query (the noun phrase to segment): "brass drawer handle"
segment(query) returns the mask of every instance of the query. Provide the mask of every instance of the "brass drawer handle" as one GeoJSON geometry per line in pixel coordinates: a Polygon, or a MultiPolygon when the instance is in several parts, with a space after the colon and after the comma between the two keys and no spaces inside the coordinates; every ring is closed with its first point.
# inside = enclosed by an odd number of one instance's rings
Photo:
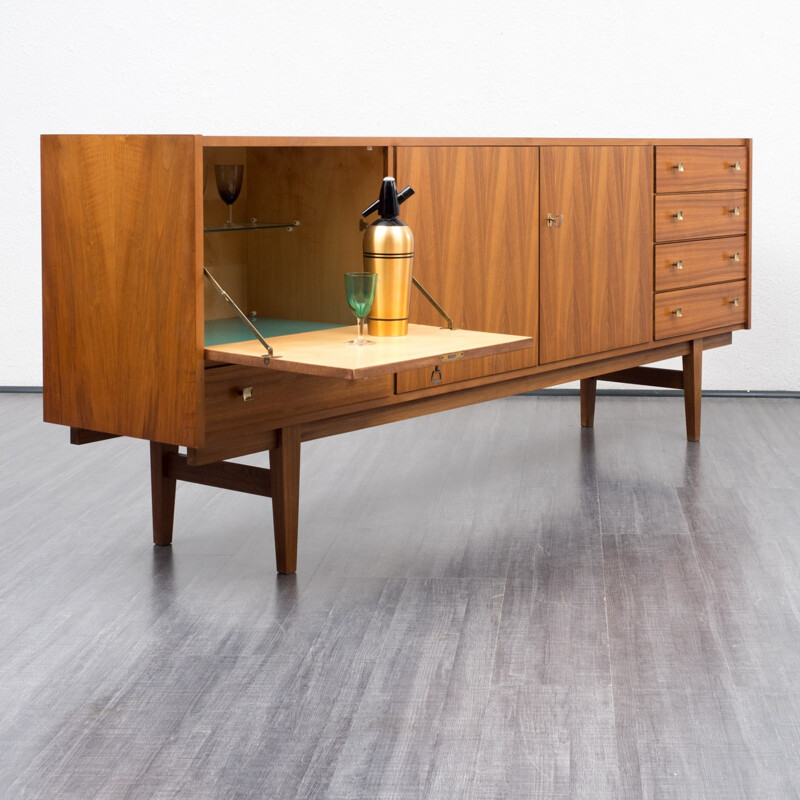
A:
{"type": "Polygon", "coordinates": [[[238,391],[242,398],[244,402],[252,401],[253,397],[253,386],[241,388],[238,391]]]}
{"type": "Polygon", "coordinates": [[[684,162],[681,161],[672,167],[673,170],[679,172],[684,172],[684,162]]]}
{"type": "Polygon", "coordinates": [[[431,374],[430,378],[430,382],[434,384],[441,382],[443,376],[439,368],[439,366],[435,366],[435,367],[431,374]]]}
{"type": "Polygon", "coordinates": [[[561,228],[563,221],[563,215],[561,214],[551,215],[553,214],[548,213],[546,217],[546,223],[547,227],[554,227],[561,228]]]}
{"type": "Polygon", "coordinates": [[[736,251],[733,255],[729,256],[729,260],[739,263],[741,261],[740,252],[736,251]]]}
{"type": "Polygon", "coordinates": [[[729,301],[730,305],[734,307],[739,307],[740,305],[740,297],[736,297],[729,301]]]}
{"type": "Polygon", "coordinates": [[[741,161],[737,161],[730,165],[730,170],[735,171],[741,171],[741,161]]]}
{"type": "Polygon", "coordinates": [[[672,266],[678,271],[683,270],[683,261],[682,259],[678,259],[672,266]]]}
{"type": "Polygon", "coordinates": [[[740,216],[740,208],[741,207],[737,206],[736,207],[729,209],[729,214],[733,216],[740,216]]]}
{"type": "Polygon", "coordinates": [[[671,312],[674,316],[679,318],[683,316],[683,314],[682,307],[680,307],[675,309],[675,310],[671,312]]]}
{"type": "Polygon", "coordinates": [[[684,218],[682,209],[678,211],[673,216],[673,218],[681,222],[684,218]]]}

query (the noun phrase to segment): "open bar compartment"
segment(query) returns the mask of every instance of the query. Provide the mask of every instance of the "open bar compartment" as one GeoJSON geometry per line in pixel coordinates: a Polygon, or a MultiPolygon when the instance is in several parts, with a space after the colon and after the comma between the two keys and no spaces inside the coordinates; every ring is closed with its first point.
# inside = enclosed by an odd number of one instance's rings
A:
{"type": "Polygon", "coordinates": [[[361,212],[374,197],[389,166],[387,148],[357,147],[247,147],[204,147],[204,265],[229,296],[249,318],[273,350],[274,358],[265,359],[266,349],[207,280],[204,289],[205,329],[205,356],[207,361],[266,367],[277,370],[355,380],[419,367],[445,360],[469,358],[531,346],[530,338],[416,325],[407,337],[372,337],[377,345],[367,348],[347,348],[344,342],[354,337],[354,317],[346,302],[343,274],[363,269],[361,212]],[[214,166],[221,163],[245,165],[242,191],[234,205],[233,220],[242,228],[224,229],[228,209],[217,192],[214,166]]]}

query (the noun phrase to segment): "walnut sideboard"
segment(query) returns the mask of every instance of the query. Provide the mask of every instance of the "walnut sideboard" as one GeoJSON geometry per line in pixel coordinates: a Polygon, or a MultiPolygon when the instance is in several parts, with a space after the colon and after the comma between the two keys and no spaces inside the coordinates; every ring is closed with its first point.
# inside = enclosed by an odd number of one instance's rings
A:
{"type": "Polygon", "coordinates": [[[81,444],[119,435],[150,440],[154,542],[170,545],[178,479],[263,495],[272,499],[277,569],[286,574],[296,570],[301,442],[575,380],[581,381],[581,424],[592,426],[597,379],[684,389],[687,439],[699,440],[702,352],[732,343],[732,331],[750,327],[751,140],[747,139],[625,140],[313,138],[87,135],[45,135],[41,140],[45,421],[70,426],[72,443],[81,444]],[[374,199],[385,174],[417,190],[401,214],[415,234],[415,275],[455,322],[456,331],[445,329],[435,309],[412,292],[411,335],[365,348],[345,348],[354,322],[345,300],[342,274],[361,269],[362,210],[374,199]],[[226,227],[227,211],[215,188],[214,165],[244,164],[244,189],[233,207],[234,227],[226,227]],[[204,276],[204,268],[245,311],[273,349],[271,357],[204,276]],[[271,454],[269,470],[226,460],[265,449],[271,454]],[[682,371],[643,366],[681,355],[682,371]]]}

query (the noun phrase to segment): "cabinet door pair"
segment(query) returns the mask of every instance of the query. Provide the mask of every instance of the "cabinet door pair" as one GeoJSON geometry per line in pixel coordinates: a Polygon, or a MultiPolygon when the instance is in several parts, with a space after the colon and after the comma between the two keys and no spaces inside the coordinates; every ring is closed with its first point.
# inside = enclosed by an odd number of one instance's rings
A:
{"type": "MultiPolygon", "coordinates": [[[[539,344],[530,351],[531,363],[548,363],[648,342],[652,337],[652,231],[653,151],[648,146],[486,147],[401,147],[397,149],[397,178],[401,184],[410,183],[418,194],[403,209],[404,217],[416,235],[415,275],[462,328],[533,336],[539,344]]],[[[439,324],[435,312],[416,295],[412,295],[412,318],[426,324],[439,324]]]]}

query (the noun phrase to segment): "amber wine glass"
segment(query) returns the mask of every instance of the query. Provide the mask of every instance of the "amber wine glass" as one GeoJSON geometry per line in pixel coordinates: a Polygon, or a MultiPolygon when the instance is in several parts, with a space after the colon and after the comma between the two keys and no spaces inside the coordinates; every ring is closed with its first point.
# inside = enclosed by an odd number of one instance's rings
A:
{"type": "Polygon", "coordinates": [[[357,320],[357,338],[346,343],[350,345],[371,345],[375,343],[363,338],[363,328],[364,320],[369,313],[374,301],[377,278],[377,274],[365,272],[345,273],[345,285],[347,301],[357,320]]]}
{"type": "Polygon", "coordinates": [[[228,227],[233,227],[232,212],[232,206],[238,197],[242,189],[244,165],[239,164],[235,165],[229,165],[217,164],[215,167],[215,173],[217,188],[220,196],[223,201],[228,207],[228,219],[224,226],[228,227]]]}

